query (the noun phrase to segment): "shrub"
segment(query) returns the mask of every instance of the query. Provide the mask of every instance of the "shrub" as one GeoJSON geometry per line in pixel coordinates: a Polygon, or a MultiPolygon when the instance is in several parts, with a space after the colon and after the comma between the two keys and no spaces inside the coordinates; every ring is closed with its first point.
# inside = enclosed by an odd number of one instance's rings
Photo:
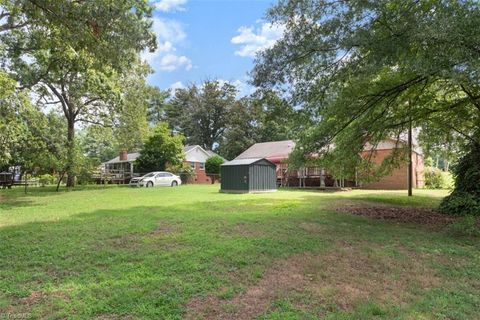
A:
{"type": "Polygon", "coordinates": [[[40,185],[43,186],[50,185],[55,183],[55,177],[53,175],[47,174],[43,174],[38,177],[40,185]]]}
{"type": "Polygon", "coordinates": [[[471,215],[480,216],[480,199],[469,193],[457,191],[455,191],[443,200],[440,206],[440,211],[448,214],[455,215],[471,215]]]}
{"type": "Polygon", "coordinates": [[[425,187],[429,189],[441,189],[446,187],[446,182],[443,175],[442,171],[437,168],[432,167],[428,167],[426,168],[425,169],[425,187]]]}
{"type": "Polygon", "coordinates": [[[477,145],[473,144],[467,154],[460,158],[458,164],[454,166],[453,171],[455,179],[455,184],[454,191],[441,202],[440,210],[445,213],[455,215],[473,215],[480,216],[480,147],[477,145]]]}
{"type": "Polygon", "coordinates": [[[207,159],[205,166],[206,172],[208,174],[220,174],[220,166],[224,163],[224,159],[222,157],[215,155],[217,156],[213,156],[207,159]]]}
{"type": "Polygon", "coordinates": [[[195,178],[195,172],[188,163],[182,162],[182,163],[175,165],[167,164],[166,169],[166,170],[175,174],[179,175],[182,181],[182,184],[185,184],[193,182],[195,178]]]}
{"type": "Polygon", "coordinates": [[[465,236],[476,237],[480,237],[480,226],[478,217],[472,216],[467,216],[463,218],[447,227],[447,232],[453,235],[465,236]]]}

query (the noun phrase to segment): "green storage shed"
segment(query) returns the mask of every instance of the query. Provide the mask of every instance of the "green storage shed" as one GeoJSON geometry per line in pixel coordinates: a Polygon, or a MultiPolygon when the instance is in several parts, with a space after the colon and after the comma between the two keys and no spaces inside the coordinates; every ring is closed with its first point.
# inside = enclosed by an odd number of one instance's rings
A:
{"type": "Polygon", "coordinates": [[[220,192],[236,193],[263,192],[272,192],[277,190],[276,177],[276,165],[268,160],[261,158],[252,158],[248,159],[238,159],[227,162],[221,165],[221,188],[220,192]]]}

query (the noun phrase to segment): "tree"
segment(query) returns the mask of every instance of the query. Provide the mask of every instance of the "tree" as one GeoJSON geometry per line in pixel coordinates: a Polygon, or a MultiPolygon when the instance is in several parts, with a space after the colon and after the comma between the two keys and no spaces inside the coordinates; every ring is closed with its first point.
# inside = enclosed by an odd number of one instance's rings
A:
{"type": "Polygon", "coordinates": [[[216,179],[220,174],[220,168],[223,163],[224,163],[224,159],[221,157],[217,155],[216,155],[207,159],[205,165],[206,174],[210,176],[212,184],[214,184],[216,179]]]}
{"type": "Polygon", "coordinates": [[[147,118],[149,123],[154,126],[160,122],[165,121],[165,112],[168,104],[168,100],[170,97],[170,93],[168,90],[162,91],[157,87],[149,87],[147,95],[148,97],[148,103],[147,118]]]}
{"type": "Polygon", "coordinates": [[[136,162],[136,167],[140,172],[161,171],[165,170],[167,165],[174,166],[179,166],[183,162],[184,156],[183,142],[184,138],[181,134],[172,135],[166,123],[161,123],[155,127],[154,132],[145,143],[136,162]]]}
{"type": "Polygon", "coordinates": [[[87,157],[91,158],[98,164],[110,160],[119,154],[119,149],[117,141],[114,135],[114,131],[112,127],[106,127],[102,126],[90,125],[80,132],[79,133],[80,147],[87,157]]]}
{"type": "Polygon", "coordinates": [[[286,98],[282,98],[278,92],[271,90],[257,90],[251,97],[252,103],[256,112],[256,120],[258,127],[258,142],[275,141],[288,140],[296,137],[296,132],[298,132],[303,121],[300,120],[301,114],[295,111],[291,104],[286,98]]]}
{"type": "Polygon", "coordinates": [[[209,158],[208,158],[205,164],[205,169],[207,174],[220,174],[220,166],[224,163],[224,159],[222,157],[218,156],[213,156],[209,158]]]}
{"type": "Polygon", "coordinates": [[[221,84],[218,80],[212,81],[205,81],[200,88],[195,85],[185,89],[177,89],[175,95],[166,110],[166,119],[172,129],[178,132],[182,132],[185,135],[187,144],[197,144],[207,149],[213,149],[214,145],[219,143],[225,130],[228,116],[231,109],[235,103],[235,98],[238,90],[232,85],[228,83],[221,84]]]}
{"type": "Polygon", "coordinates": [[[136,151],[140,150],[144,142],[150,134],[150,129],[147,112],[151,106],[151,100],[157,98],[158,88],[147,85],[145,78],[151,71],[148,65],[139,63],[132,66],[131,72],[127,73],[122,76],[120,88],[121,94],[121,98],[116,113],[117,116],[114,122],[114,135],[117,141],[118,148],[127,150],[136,151]]]}
{"type": "Polygon", "coordinates": [[[257,142],[259,142],[258,118],[261,110],[254,104],[250,98],[245,97],[235,102],[234,106],[229,111],[225,130],[221,141],[218,148],[218,153],[227,159],[233,159],[252,145],[257,142]]]}
{"type": "MultiPolygon", "coordinates": [[[[367,142],[375,144],[388,137],[400,137],[410,126],[419,127],[433,123],[438,127],[451,129],[468,142],[470,152],[480,147],[479,136],[476,132],[480,125],[480,79],[477,71],[480,66],[480,36],[477,31],[480,26],[480,13],[478,1],[432,1],[408,2],[397,0],[371,2],[358,0],[346,1],[314,1],[284,0],[270,10],[269,17],[272,23],[282,24],[286,28],[283,38],[257,58],[253,75],[255,84],[266,88],[277,87],[289,88],[295,103],[309,113],[312,125],[302,132],[295,152],[305,160],[313,153],[317,153],[333,142],[338,150],[345,154],[340,159],[356,159],[367,142]]],[[[399,152],[395,161],[405,161],[405,153],[399,152]]]]}
{"type": "Polygon", "coordinates": [[[259,90],[252,95],[239,99],[230,110],[227,119],[226,127],[218,149],[219,154],[228,159],[233,159],[252,145],[259,142],[276,141],[294,139],[301,125],[300,114],[294,110],[291,104],[285,99],[280,97],[278,93],[270,90],[259,90]]]}
{"type": "Polygon", "coordinates": [[[118,78],[135,62],[140,51],[155,48],[155,38],[151,31],[151,8],[147,0],[107,1],[96,1],[92,0],[79,2],[62,0],[46,3],[34,1],[22,1],[19,6],[17,1],[8,1],[2,14],[7,16],[7,25],[14,25],[13,31],[3,33],[1,39],[8,49],[2,53],[2,57],[9,60],[16,78],[23,88],[33,88],[46,104],[60,105],[67,124],[67,145],[68,149],[66,169],[68,173],[67,186],[74,186],[75,173],[75,126],[79,121],[105,125],[110,119],[118,93],[118,78]]]}

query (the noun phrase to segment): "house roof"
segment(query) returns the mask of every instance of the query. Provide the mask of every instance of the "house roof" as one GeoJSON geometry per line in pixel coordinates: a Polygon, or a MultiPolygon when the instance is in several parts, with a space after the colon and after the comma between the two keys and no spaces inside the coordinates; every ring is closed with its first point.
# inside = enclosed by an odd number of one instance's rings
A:
{"type": "Polygon", "coordinates": [[[272,162],[267,159],[263,158],[247,158],[245,159],[234,159],[234,160],[223,163],[221,166],[225,166],[244,165],[249,165],[255,163],[259,161],[264,160],[274,165],[272,162]]]}
{"type": "Polygon", "coordinates": [[[197,149],[204,153],[207,158],[209,158],[213,156],[220,156],[214,152],[210,150],[207,150],[203,148],[199,145],[188,145],[184,146],[184,151],[186,156],[186,160],[189,161],[195,161],[199,160],[194,157],[191,159],[189,159],[188,153],[196,149],[197,149]]]}
{"type": "Polygon", "coordinates": [[[113,159],[110,160],[106,162],[104,162],[108,164],[115,163],[132,162],[136,160],[139,156],[141,154],[137,153],[128,153],[127,156],[127,160],[120,160],[120,157],[118,156],[113,159]]]}
{"type": "Polygon", "coordinates": [[[271,159],[272,161],[286,159],[293,150],[295,146],[295,142],[292,140],[285,140],[283,141],[276,141],[272,142],[256,143],[246,150],[241,154],[235,158],[235,160],[239,159],[262,158],[271,159]]]}

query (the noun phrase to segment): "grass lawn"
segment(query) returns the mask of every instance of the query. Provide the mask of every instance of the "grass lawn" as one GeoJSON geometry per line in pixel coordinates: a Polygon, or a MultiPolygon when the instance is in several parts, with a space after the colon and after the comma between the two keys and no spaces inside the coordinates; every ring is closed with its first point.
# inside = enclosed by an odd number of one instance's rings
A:
{"type": "Polygon", "coordinates": [[[124,187],[88,188],[71,192],[54,193],[50,188],[34,188],[26,197],[21,189],[0,190],[0,319],[58,318],[139,319],[318,319],[480,319],[480,239],[451,236],[440,228],[384,221],[335,212],[335,207],[348,204],[435,207],[447,192],[443,191],[416,191],[416,196],[410,199],[403,192],[357,191],[336,193],[284,190],[272,194],[242,195],[218,194],[218,186],[183,186],[176,188],[131,189],[124,187]]]}

